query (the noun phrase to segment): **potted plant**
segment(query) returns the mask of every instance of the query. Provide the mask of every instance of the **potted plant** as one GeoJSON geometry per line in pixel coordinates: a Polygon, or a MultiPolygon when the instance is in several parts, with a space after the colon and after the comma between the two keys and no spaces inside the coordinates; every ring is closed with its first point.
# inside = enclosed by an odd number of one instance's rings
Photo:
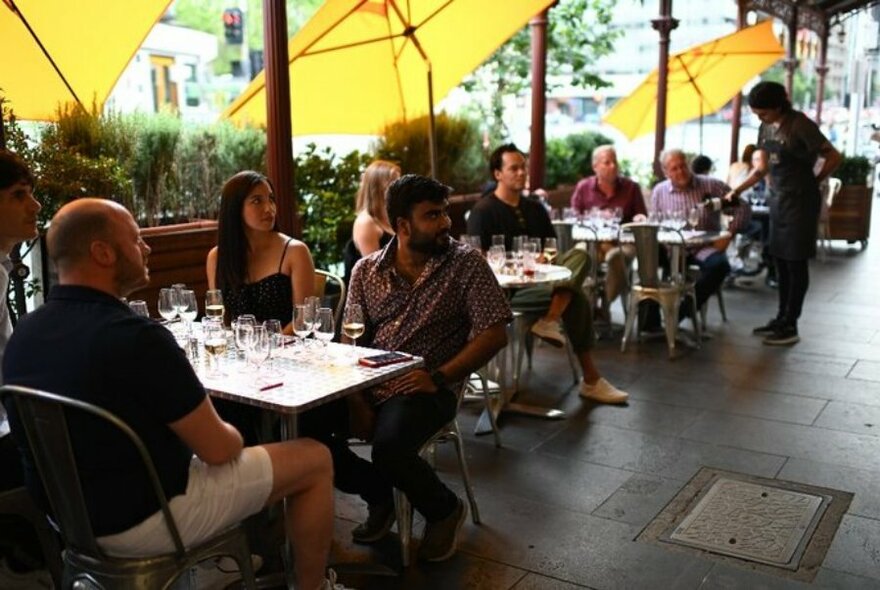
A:
{"type": "Polygon", "coordinates": [[[865,156],[844,156],[842,163],[832,175],[842,181],[842,188],[836,196],[829,210],[829,238],[846,240],[851,243],[858,241],[865,248],[869,236],[871,216],[872,197],[872,187],[869,183],[873,170],[873,163],[865,156]]]}

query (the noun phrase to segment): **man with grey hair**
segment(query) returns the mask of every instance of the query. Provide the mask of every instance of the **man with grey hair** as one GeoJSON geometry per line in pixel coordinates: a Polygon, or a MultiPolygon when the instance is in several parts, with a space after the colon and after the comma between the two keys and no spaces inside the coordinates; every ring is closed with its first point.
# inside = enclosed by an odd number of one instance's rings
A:
{"type": "MultiPolygon", "coordinates": [[[[620,176],[615,146],[605,144],[597,147],[592,151],[592,167],[595,174],[580,181],[576,186],[569,205],[580,215],[595,209],[611,212],[615,209],[620,209],[622,223],[643,220],[647,214],[640,186],[629,178],[620,176]]],[[[599,261],[606,261],[605,291],[601,312],[608,319],[610,302],[616,299],[626,284],[626,271],[635,256],[634,245],[617,246],[601,243],[597,252],[599,261]]]]}
{"type": "MultiPolygon", "coordinates": [[[[119,299],[149,284],[147,260],[150,251],[130,213],[118,203],[102,199],[82,198],[63,206],[52,220],[47,238],[49,254],[58,269],[58,281],[44,305],[21,319],[7,347],[3,368],[7,383],[40,389],[97,405],[119,416],[146,444],[185,545],[195,545],[283,498],[288,502],[286,526],[292,539],[297,587],[313,590],[335,587],[324,575],[333,527],[332,467],[327,449],[310,438],[244,448],[240,432],[219,417],[192,367],[169,331],[151,320],[137,315],[119,299]]],[[[173,549],[156,496],[150,492],[149,479],[133,448],[115,427],[74,412],[66,417],[78,466],[87,476],[82,478],[83,494],[97,543],[107,555],[141,557],[165,554],[173,549]]],[[[12,433],[23,457],[27,487],[43,505],[47,503],[14,408],[8,407],[12,433]]]]}

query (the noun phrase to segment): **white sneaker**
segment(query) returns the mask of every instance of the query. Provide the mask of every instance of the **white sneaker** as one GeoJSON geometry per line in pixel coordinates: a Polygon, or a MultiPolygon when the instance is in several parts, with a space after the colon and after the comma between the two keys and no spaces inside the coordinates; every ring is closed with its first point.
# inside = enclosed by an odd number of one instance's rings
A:
{"type": "Polygon", "coordinates": [[[584,398],[588,399],[601,403],[617,404],[624,403],[628,400],[628,394],[612,385],[604,378],[600,378],[595,384],[591,385],[582,381],[579,390],[579,395],[584,398]]]}
{"type": "Polygon", "coordinates": [[[540,319],[532,325],[531,332],[552,345],[560,348],[565,345],[565,337],[561,330],[559,323],[540,319]]]}

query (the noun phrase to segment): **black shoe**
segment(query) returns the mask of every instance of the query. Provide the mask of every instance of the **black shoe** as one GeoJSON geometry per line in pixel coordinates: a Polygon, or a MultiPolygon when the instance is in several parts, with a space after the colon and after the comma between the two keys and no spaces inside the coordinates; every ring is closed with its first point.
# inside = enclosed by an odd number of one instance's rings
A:
{"type": "Polygon", "coordinates": [[[356,527],[352,531],[352,538],[355,543],[367,544],[377,542],[386,536],[389,532],[396,519],[395,506],[393,502],[385,504],[368,505],[368,517],[366,521],[356,527]]]}
{"type": "Polygon", "coordinates": [[[791,325],[784,325],[777,328],[777,330],[772,334],[763,338],[763,345],[789,346],[795,344],[800,341],[797,328],[791,325]]]}
{"type": "Polygon", "coordinates": [[[782,321],[778,318],[773,318],[765,325],[754,328],[752,332],[753,335],[766,336],[773,334],[782,325],[782,321]]]}
{"type": "Polygon", "coordinates": [[[426,523],[425,530],[419,551],[419,559],[435,562],[443,561],[450,558],[456,551],[458,534],[463,524],[466,514],[466,509],[461,499],[456,496],[456,507],[450,515],[439,521],[426,523]]]}

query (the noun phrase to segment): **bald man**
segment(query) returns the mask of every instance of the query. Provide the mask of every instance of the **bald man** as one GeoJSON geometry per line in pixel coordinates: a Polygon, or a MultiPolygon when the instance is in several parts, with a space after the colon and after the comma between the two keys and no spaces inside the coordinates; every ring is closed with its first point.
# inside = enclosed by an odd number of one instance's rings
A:
{"type": "MultiPolygon", "coordinates": [[[[308,439],[244,448],[240,432],[220,419],[184,354],[169,331],[149,319],[136,315],[119,299],[149,283],[147,260],[150,251],[129,211],[110,200],[80,199],[63,207],[52,220],[47,238],[49,254],[58,269],[59,285],[53,288],[45,305],[23,318],[8,345],[3,365],[7,383],[37,388],[95,404],[113,412],[136,431],[149,450],[186,546],[195,545],[285,497],[290,503],[287,526],[293,541],[298,587],[309,589],[332,587],[324,576],[332,535],[332,468],[326,447],[308,439]]],[[[81,472],[85,500],[99,545],[108,555],[145,557],[173,551],[159,506],[133,448],[115,428],[71,412],[67,419],[81,472]]],[[[35,497],[42,497],[42,487],[25,450],[27,444],[14,411],[9,411],[12,431],[25,460],[26,481],[35,497]]]]}

